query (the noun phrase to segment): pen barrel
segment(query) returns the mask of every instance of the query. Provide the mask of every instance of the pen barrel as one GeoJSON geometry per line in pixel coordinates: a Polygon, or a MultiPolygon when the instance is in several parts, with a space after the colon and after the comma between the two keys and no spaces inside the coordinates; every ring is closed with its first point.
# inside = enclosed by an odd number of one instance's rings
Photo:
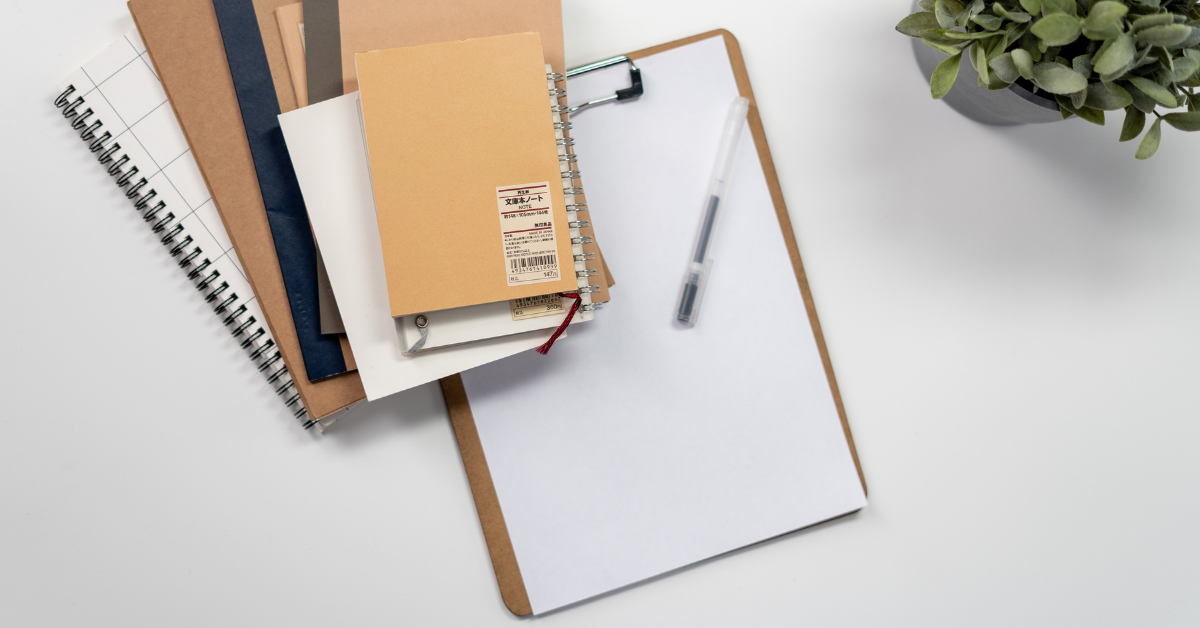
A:
{"type": "Polygon", "coordinates": [[[737,97],[731,106],[724,125],[716,161],[715,161],[709,189],[709,196],[724,197],[726,188],[732,171],[738,146],[747,117],[749,105],[749,100],[744,97],[737,97]]]}
{"type": "Polygon", "coordinates": [[[706,264],[691,263],[685,276],[678,301],[676,318],[679,322],[689,326],[695,325],[698,319],[700,304],[705,291],[706,281],[713,261],[709,259],[706,264]]]}

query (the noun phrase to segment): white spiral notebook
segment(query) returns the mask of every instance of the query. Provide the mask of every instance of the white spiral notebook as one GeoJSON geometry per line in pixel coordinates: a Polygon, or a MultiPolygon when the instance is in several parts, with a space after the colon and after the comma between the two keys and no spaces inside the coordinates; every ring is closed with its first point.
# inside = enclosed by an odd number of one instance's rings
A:
{"type": "Polygon", "coordinates": [[[176,264],[218,316],[283,401],[308,428],[330,423],[310,420],[278,351],[210,195],[136,28],[59,82],[55,105],[81,139],[81,149],[93,152],[100,168],[104,168],[146,222],[148,235],[160,241],[165,250],[164,263],[176,264]]]}

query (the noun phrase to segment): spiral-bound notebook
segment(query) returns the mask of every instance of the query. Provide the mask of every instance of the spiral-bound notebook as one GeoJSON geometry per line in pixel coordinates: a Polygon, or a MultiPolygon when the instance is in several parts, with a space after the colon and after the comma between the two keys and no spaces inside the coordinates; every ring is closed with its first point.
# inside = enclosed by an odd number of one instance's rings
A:
{"type": "Polygon", "coordinates": [[[564,137],[557,98],[563,91],[549,82],[539,34],[519,33],[358,53],[357,66],[363,119],[393,317],[425,315],[433,327],[439,311],[557,293],[579,293],[586,308],[600,285],[579,285],[578,279],[600,274],[581,247],[593,239],[580,235],[574,195],[582,190],[573,182],[580,176],[567,160],[575,157],[564,151],[574,140],[564,137]]]}
{"type": "Polygon", "coordinates": [[[89,150],[146,222],[148,232],[164,246],[164,262],[176,264],[242,346],[289,408],[310,427],[318,424],[309,418],[276,344],[263,322],[263,315],[206,186],[137,31],[132,30],[59,83],[55,104],[82,141],[81,149],[89,150]]]}

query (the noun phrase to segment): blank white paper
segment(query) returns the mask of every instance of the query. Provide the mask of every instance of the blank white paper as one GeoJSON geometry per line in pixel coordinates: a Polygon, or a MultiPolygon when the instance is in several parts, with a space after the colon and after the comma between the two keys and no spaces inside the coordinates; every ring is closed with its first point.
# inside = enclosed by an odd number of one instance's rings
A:
{"type": "Polygon", "coordinates": [[[553,331],[546,329],[405,356],[402,352],[398,323],[390,314],[382,251],[359,116],[358,93],[353,93],[280,115],[280,121],[318,245],[323,256],[368,400],[374,400],[530,349],[545,342],[553,331]]]}
{"type": "MultiPolygon", "coordinates": [[[[542,613],[862,508],[866,500],[834,403],[751,134],[745,132],[713,245],[714,263],[698,326],[686,330],[673,325],[675,307],[728,108],[738,92],[722,38],[717,37],[639,60],[646,94],[635,102],[602,105],[572,116],[595,227],[621,295],[547,358],[529,353],[468,371],[463,376],[481,441],[533,611],[542,613]]],[[[627,67],[620,65],[569,80],[571,103],[607,95],[628,83],[627,67]]]]}

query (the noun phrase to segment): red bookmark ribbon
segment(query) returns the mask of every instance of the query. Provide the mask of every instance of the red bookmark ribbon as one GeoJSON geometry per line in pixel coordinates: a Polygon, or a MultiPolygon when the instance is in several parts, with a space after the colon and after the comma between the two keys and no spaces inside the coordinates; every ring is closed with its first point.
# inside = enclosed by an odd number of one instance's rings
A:
{"type": "Polygon", "coordinates": [[[548,341],[535,349],[538,354],[547,355],[556,340],[563,334],[567,327],[572,321],[582,302],[582,297],[577,293],[563,293],[561,296],[565,298],[572,298],[575,300],[570,309],[565,319],[551,336],[548,341]]]}

